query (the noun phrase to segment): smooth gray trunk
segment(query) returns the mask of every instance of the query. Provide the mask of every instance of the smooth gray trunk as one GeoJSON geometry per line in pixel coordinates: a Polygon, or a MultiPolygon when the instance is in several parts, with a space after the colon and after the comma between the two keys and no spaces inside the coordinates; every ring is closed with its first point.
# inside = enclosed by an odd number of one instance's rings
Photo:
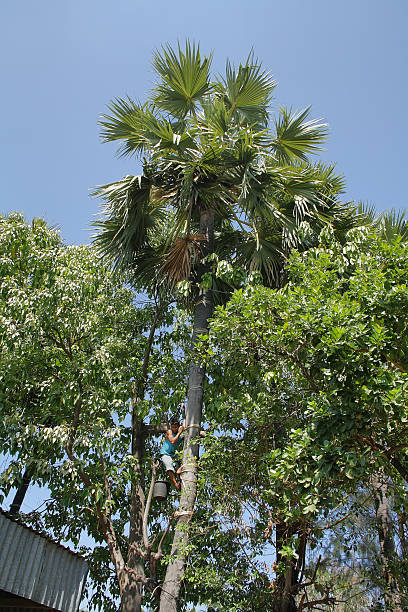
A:
{"type": "MultiPolygon", "coordinates": [[[[188,545],[189,541],[188,526],[191,520],[195,504],[197,489],[197,462],[200,445],[192,443],[199,435],[201,424],[205,370],[196,359],[194,355],[194,349],[198,336],[208,332],[208,321],[212,314],[212,293],[210,289],[200,295],[194,313],[194,323],[191,348],[192,356],[189,373],[187,406],[186,413],[186,428],[184,436],[183,471],[181,476],[182,488],[179,507],[170,558],[161,592],[160,605],[160,612],[176,612],[181,584],[183,578],[188,545]]],[[[200,233],[206,237],[202,249],[203,258],[213,251],[214,216],[213,211],[201,211],[200,220],[200,233]]],[[[201,264],[198,275],[199,280],[209,268],[208,264],[201,264]]]]}

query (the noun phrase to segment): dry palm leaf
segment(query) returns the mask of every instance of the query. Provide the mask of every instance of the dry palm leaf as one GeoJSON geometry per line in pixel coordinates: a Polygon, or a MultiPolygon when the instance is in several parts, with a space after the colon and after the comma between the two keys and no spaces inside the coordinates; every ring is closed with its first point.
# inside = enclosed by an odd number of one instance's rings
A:
{"type": "Polygon", "coordinates": [[[198,258],[201,252],[200,243],[206,239],[202,234],[188,234],[187,236],[176,238],[170,250],[165,256],[161,269],[168,277],[172,288],[179,281],[185,280],[189,277],[191,268],[192,261],[198,258]]]}

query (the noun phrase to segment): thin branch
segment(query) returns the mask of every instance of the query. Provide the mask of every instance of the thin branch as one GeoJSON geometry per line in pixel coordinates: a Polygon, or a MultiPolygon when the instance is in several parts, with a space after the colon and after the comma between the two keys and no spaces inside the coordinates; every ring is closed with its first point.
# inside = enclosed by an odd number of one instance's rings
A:
{"type": "MultiPolygon", "coordinates": [[[[62,349],[70,359],[72,359],[72,355],[67,348],[63,342],[62,339],[58,339],[54,336],[50,334],[44,332],[44,336],[50,341],[56,345],[57,347],[62,349]]],[[[60,334],[59,333],[59,338],[61,338],[60,334]]]]}
{"type": "MultiPolygon", "coordinates": [[[[164,433],[169,429],[169,425],[165,423],[162,423],[158,425],[145,425],[143,429],[144,429],[144,435],[160,435],[164,433]]],[[[199,433],[200,437],[204,437],[208,434],[203,430],[202,429],[199,433]]]]}
{"type": "MultiPolygon", "coordinates": [[[[323,598],[314,600],[307,602],[303,604],[303,608],[310,608],[324,612],[324,609],[315,607],[318,604],[330,604],[343,603],[343,601],[341,600],[337,600],[337,598],[333,596],[329,596],[328,594],[323,598]]],[[[300,611],[302,608],[299,608],[300,611]]]]}
{"type": "Polygon", "coordinates": [[[108,477],[107,476],[106,465],[102,450],[100,450],[100,456],[103,474],[105,493],[106,491],[107,498],[110,504],[111,504],[112,500],[111,497],[111,493],[109,485],[108,477]]]}
{"type": "Polygon", "coordinates": [[[396,367],[396,368],[404,373],[406,373],[406,369],[399,363],[395,361],[392,359],[387,355],[386,357],[387,361],[396,367]]]}
{"type": "Polygon", "coordinates": [[[174,518],[174,514],[170,516],[169,520],[160,540],[157,551],[158,552],[154,553],[154,557],[157,559],[161,558],[163,554],[162,552],[162,548],[165,538],[167,535],[169,531],[172,522],[174,518]]]}
{"type": "Polygon", "coordinates": [[[142,527],[144,544],[146,551],[150,551],[150,546],[148,534],[147,530],[147,526],[150,509],[153,493],[157,469],[158,467],[158,463],[152,459],[151,461],[152,467],[152,476],[144,513],[142,527]]]}
{"type": "Polygon", "coordinates": [[[145,425],[144,428],[144,434],[147,435],[159,435],[165,433],[169,428],[168,424],[164,423],[162,423],[158,425],[145,425]]]}
{"type": "Polygon", "coordinates": [[[68,445],[65,449],[70,460],[77,465],[78,473],[83,482],[88,489],[95,506],[95,511],[104,534],[105,540],[108,545],[112,562],[114,564],[118,580],[125,569],[125,565],[122,553],[113,525],[110,515],[107,509],[102,507],[100,503],[96,498],[96,494],[95,490],[93,491],[92,483],[89,477],[80,465],[80,461],[74,454],[71,447],[70,449],[68,445]]]}
{"type": "Polygon", "coordinates": [[[384,449],[384,448],[375,443],[373,439],[356,434],[357,439],[358,439],[367,445],[373,450],[379,451],[381,453],[387,458],[390,463],[397,471],[402,477],[406,481],[408,481],[408,471],[401,463],[396,457],[389,457],[387,453],[388,453],[388,449],[384,449]]]}
{"type": "Polygon", "coordinates": [[[308,586],[309,586],[313,585],[316,579],[316,575],[319,567],[321,563],[321,555],[319,555],[318,559],[315,566],[313,574],[310,580],[311,581],[309,581],[298,586],[298,590],[305,588],[308,586]]]}
{"type": "Polygon", "coordinates": [[[308,381],[311,388],[315,393],[319,393],[320,391],[319,387],[315,383],[313,379],[308,371],[297,354],[298,350],[302,347],[298,346],[295,353],[291,353],[285,349],[281,349],[279,352],[289,358],[293,362],[298,365],[305,379],[308,381]]]}

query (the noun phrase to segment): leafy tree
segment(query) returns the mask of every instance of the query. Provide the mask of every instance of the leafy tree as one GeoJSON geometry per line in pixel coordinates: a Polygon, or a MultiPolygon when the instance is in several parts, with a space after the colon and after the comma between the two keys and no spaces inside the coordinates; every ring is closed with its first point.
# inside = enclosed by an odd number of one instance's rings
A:
{"type": "MultiPolygon", "coordinates": [[[[224,434],[207,440],[207,452],[202,461],[210,462],[208,473],[215,495],[225,493],[223,511],[230,516],[236,512],[240,498],[258,507],[259,524],[266,523],[264,538],[277,546],[277,585],[281,577],[286,585],[287,603],[279,596],[277,606],[308,607],[304,587],[315,571],[305,565],[305,544],[317,542],[332,522],[342,521],[349,511],[346,499],[361,487],[369,489],[371,503],[380,491],[369,481],[382,473],[384,482],[393,488],[394,508],[404,517],[407,479],[407,411],[406,344],[408,248],[398,236],[390,244],[362,229],[350,231],[344,244],[337,241],[331,231],[324,229],[321,234],[320,245],[302,254],[294,253],[288,266],[290,281],[283,289],[273,290],[253,284],[235,293],[225,308],[217,310],[208,339],[202,345],[212,383],[209,389],[210,399],[207,411],[224,434]],[[280,542],[272,540],[273,527],[286,530],[280,542]]],[[[394,547],[383,548],[381,564],[385,579],[381,585],[387,609],[403,609],[406,590],[403,578],[405,573],[394,547]]],[[[315,600],[330,606],[330,594],[328,590],[315,600]]],[[[396,535],[392,532],[387,535],[389,543],[396,535]]]]}
{"type": "MultiPolygon", "coordinates": [[[[252,55],[236,68],[228,62],[224,76],[210,79],[211,56],[202,57],[198,47],[187,42],[184,49],[165,47],[154,55],[153,65],[159,81],[146,103],[141,106],[129,99],[117,99],[101,121],[104,141],[121,141],[120,154],[136,154],[143,158],[143,173],[99,188],[96,192],[105,202],[104,216],[100,222],[96,243],[104,254],[112,256],[118,266],[131,268],[137,283],[148,288],[167,284],[191,291],[194,319],[191,346],[195,345],[199,336],[206,333],[214,302],[230,292],[230,285],[237,285],[231,265],[259,271],[266,283],[280,284],[288,252],[295,246],[310,246],[321,227],[332,221],[340,232],[354,223],[351,211],[339,206],[336,197],[343,185],[332,168],[308,162],[308,155],[318,151],[326,135],[326,126],[308,119],[309,109],[295,114],[283,108],[273,123],[268,115],[269,105],[275,84],[252,55]],[[212,274],[215,265],[221,279],[212,274]]],[[[161,610],[176,610],[189,540],[188,535],[196,498],[198,445],[196,440],[201,424],[205,370],[192,350],[190,366],[181,498],[171,557],[163,587],[161,610]]]]}
{"type": "Polygon", "coordinates": [[[166,543],[162,533],[172,513],[170,500],[165,508],[167,516],[165,524],[158,507],[145,498],[146,481],[151,469],[145,455],[145,444],[151,456],[157,450],[149,434],[157,432],[164,411],[179,401],[180,385],[186,374],[183,358],[174,349],[182,346],[187,338],[184,322],[175,320],[175,312],[167,303],[146,301],[138,307],[134,302],[136,296],[125,284],[126,278],[104,266],[92,247],[63,246],[57,233],[39,219],[28,225],[20,214],[0,218],[0,394],[1,412],[0,437],[2,449],[14,458],[0,478],[1,489],[6,494],[20,482],[23,470],[29,470],[32,481],[49,486],[51,497],[42,516],[35,514],[25,519],[52,530],[55,536],[78,543],[83,530],[97,543],[90,557],[92,579],[102,587],[94,592],[93,603],[104,601],[107,585],[113,597],[119,594],[123,603],[140,609],[142,588],[146,589],[148,601],[157,584],[157,565],[165,550],[166,543]],[[139,435],[134,438],[134,420],[138,423],[139,435]],[[161,330],[170,326],[174,332],[163,335],[161,330]],[[150,532],[147,528],[150,510],[150,532]]]}

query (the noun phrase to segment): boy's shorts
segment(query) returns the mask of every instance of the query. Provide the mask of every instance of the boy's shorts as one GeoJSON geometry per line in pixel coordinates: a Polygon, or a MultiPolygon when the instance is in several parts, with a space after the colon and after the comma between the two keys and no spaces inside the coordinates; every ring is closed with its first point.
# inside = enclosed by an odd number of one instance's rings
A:
{"type": "Polygon", "coordinates": [[[176,472],[176,471],[180,465],[180,461],[174,459],[169,455],[163,454],[165,455],[161,455],[161,460],[165,467],[166,471],[171,471],[176,472]]]}

